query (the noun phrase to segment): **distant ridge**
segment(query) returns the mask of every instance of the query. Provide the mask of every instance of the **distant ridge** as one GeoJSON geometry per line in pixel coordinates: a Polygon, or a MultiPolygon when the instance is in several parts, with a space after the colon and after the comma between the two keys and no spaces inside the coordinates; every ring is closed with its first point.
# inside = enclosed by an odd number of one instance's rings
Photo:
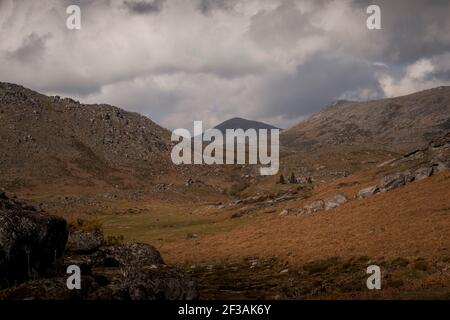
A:
{"type": "Polygon", "coordinates": [[[407,152],[413,149],[422,147],[435,138],[446,134],[450,129],[450,87],[446,86],[427,90],[400,97],[363,102],[351,101],[338,101],[310,118],[283,132],[280,139],[283,145],[294,150],[318,147],[326,145],[348,145],[361,146],[366,149],[374,149],[389,150],[399,152],[407,152]]]}

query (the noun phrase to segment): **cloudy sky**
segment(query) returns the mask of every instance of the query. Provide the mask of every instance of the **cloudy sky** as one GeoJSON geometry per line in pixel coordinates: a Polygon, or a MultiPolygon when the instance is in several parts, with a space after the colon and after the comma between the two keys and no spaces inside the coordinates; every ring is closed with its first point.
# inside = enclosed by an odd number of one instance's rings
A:
{"type": "Polygon", "coordinates": [[[191,127],[194,120],[203,120],[208,127],[231,117],[238,116],[263,121],[286,128],[314,113],[337,99],[352,99],[363,100],[401,95],[428,88],[450,84],[450,1],[385,0],[122,0],[40,0],[0,0],[0,81],[17,83],[44,93],[72,97],[86,103],[107,103],[144,114],[168,128],[191,127]],[[381,6],[382,30],[368,30],[366,26],[367,8],[371,3],[381,6]],[[66,29],[66,7],[72,4],[80,5],[82,30],[66,29]]]}

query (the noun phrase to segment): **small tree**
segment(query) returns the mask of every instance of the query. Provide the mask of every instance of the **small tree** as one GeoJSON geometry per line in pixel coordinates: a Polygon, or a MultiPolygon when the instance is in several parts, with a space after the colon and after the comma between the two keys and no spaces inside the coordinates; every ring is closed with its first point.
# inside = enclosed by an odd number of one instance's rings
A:
{"type": "Polygon", "coordinates": [[[292,172],[288,180],[290,184],[294,184],[297,183],[297,180],[293,172],[292,172]]]}
{"type": "Polygon", "coordinates": [[[281,174],[279,180],[279,184],[285,184],[286,183],[285,180],[284,176],[285,175],[281,174]]]}

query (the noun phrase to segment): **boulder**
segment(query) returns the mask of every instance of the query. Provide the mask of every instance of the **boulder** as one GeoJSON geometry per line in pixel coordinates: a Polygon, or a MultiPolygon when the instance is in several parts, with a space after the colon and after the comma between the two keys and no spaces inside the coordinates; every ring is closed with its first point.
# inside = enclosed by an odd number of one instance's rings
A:
{"type": "Polygon", "coordinates": [[[47,278],[30,281],[22,284],[21,285],[0,291],[0,300],[51,300],[55,301],[70,300],[81,300],[83,296],[86,296],[87,292],[97,285],[92,277],[81,276],[81,290],[69,290],[66,283],[67,279],[66,277],[47,278]]]}
{"type": "Polygon", "coordinates": [[[103,243],[104,239],[103,234],[100,230],[90,231],[73,230],[69,234],[67,245],[67,250],[72,252],[81,253],[88,253],[93,252],[100,248],[103,243]]]}
{"type": "Polygon", "coordinates": [[[414,179],[413,175],[408,171],[397,173],[396,173],[388,175],[381,179],[379,186],[380,190],[380,192],[387,192],[393,190],[406,184],[413,181],[414,179]]]}
{"type": "Polygon", "coordinates": [[[330,210],[338,207],[343,204],[347,202],[347,199],[345,195],[341,194],[338,194],[334,196],[326,199],[324,201],[324,206],[325,210],[330,210]]]}
{"type": "Polygon", "coordinates": [[[416,170],[413,175],[414,175],[414,179],[415,181],[419,181],[425,179],[429,177],[433,174],[433,167],[423,167],[416,170]]]}
{"type": "Polygon", "coordinates": [[[378,186],[372,186],[363,189],[358,192],[357,196],[359,199],[363,199],[374,195],[381,191],[380,190],[378,186]]]}
{"type": "Polygon", "coordinates": [[[312,213],[323,210],[325,208],[325,204],[324,200],[320,199],[316,201],[315,201],[310,204],[305,206],[304,209],[306,212],[307,213],[312,213]]]}
{"type": "Polygon", "coordinates": [[[67,241],[68,234],[66,221],[64,219],[50,215],[31,206],[9,199],[4,194],[0,198],[0,287],[13,283],[19,283],[31,277],[42,273],[61,256],[67,241]]]}
{"type": "Polygon", "coordinates": [[[449,169],[449,167],[445,162],[436,160],[434,160],[431,162],[432,168],[432,174],[434,175],[449,169]]]}
{"type": "Polygon", "coordinates": [[[174,269],[163,265],[159,267],[151,266],[134,268],[130,270],[126,268],[117,269],[97,269],[92,272],[95,277],[103,277],[103,286],[99,289],[94,291],[88,295],[87,299],[92,300],[110,300],[114,299],[125,300],[193,300],[198,298],[199,294],[195,283],[187,276],[179,272],[174,269]]]}
{"type": "Polygon", "coordinates": [[[117,246],[105,247],[100,248],[99,253],[104,255],[105,259],[114,266],[124,266],[131,265],[135,267],[145,267],[153,265],[164,265],[165,263],[162,258],[160,254],[153,246],[147,244],[133,243],[128,244],[120,245],[117,246]]]}

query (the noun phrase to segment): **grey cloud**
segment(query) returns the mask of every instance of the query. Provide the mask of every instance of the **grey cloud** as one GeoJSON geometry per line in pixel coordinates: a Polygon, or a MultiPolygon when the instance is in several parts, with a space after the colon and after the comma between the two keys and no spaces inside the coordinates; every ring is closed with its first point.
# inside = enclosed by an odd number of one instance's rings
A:
{"type": "Polygon", "coordinates": [[[450,51],[450,21],[449,17],[450,9],[450,1],[446,0],[435,0],[431,1],[423,0],[395,1],[389,0],[357,0],[354,5],[364,11],[370,3],[380,5],[382,17],[382,31],[365,31],[368,36],[367,41],[380,40],[384,40],[387,45],[378,57],[378,58],[390,63],[410,63],[421,58],[430,56],[441,53],[444,51],[450,51]],[[373,35],[377,36],[371,39],[373,35]]]}
{"type": "Polygon", "coordinates": [[[130,13],[139,14],[152,14],[159,13],[163,8],[164,4],[166,0],[131,0],[129,1],[124,1],[123,4],[127,9],[130,13]]]}
{"type": "Polygon", "coordinates": [[[342,56],[329,54],[318,56],[310,60],[303,65],[298,67],[295,74],[286,76],[282,74],[272,78],[263,86],[261,92],[264,104],[264,110],[258,110],[258,114],[265,117],[281,116],[286,119],[310,115],[336,100],[344,97],[357,96],[355,93],[367,90],[371,90],[371,98],[384,96],[375,75],[377,67],[370,65],[363,61],[342,56]]]}
{"type": "Polygon", "coordinates": [[[32,63],[36,62],[44,55],[46,48],[46,41],[51,38],[51,34],[47,34],[40,36],[33,32],[23,40],[23,42],[21,46],[15,50],[6,52],[7,58],[11,59],[15,59],[23,63],[32,63]]]}
{"type": "Polygon", "coordinates": [[[235,6],[238,1],[239,0],[199,0],[198,7],[198,8],[203,14],[207,14],[215,10],[230,10],[235,6]]]}
{"type": "Polygon", "coordinates": [[[303,13],[299,10],[294,1],[287,0],[282,2],[275,10],[269,12],[263,11],[259,12],[251,18],[251,22],[248,33],[250,38],[258,44],[268,49],[272,49],[276,47],[292,47],[300,39],[305,36],[322,35],[323,31],[313,25],[313,18],[311,13],[303,13]]]}

